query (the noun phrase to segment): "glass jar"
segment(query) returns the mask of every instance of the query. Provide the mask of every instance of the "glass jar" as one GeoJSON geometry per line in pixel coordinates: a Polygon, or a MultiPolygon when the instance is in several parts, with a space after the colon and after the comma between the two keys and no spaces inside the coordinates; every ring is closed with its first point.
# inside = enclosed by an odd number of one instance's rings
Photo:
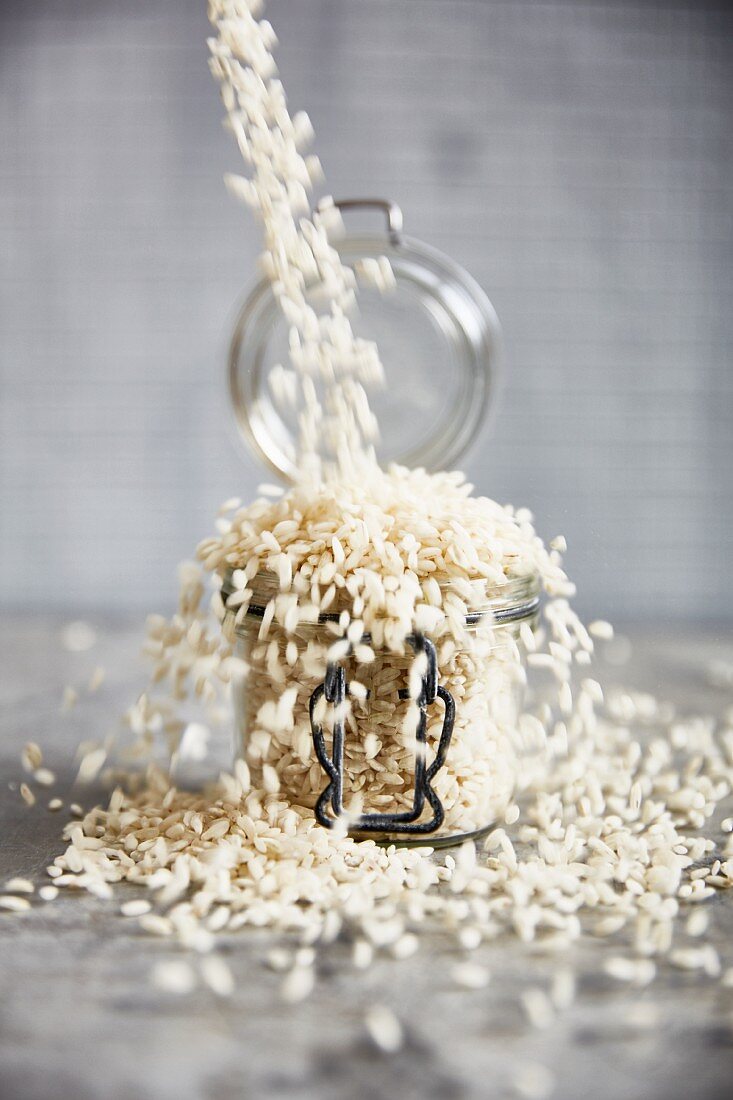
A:
{"type": "MultiPolygon", "coordinates": [[[[315,621],[294,624],[264,611],[277,589],[276,577],[261,572],[250,584],[253,594],[246,614],[226,614],[225,625],[250,671],[235,697],[239,749],[249,766],[256,785],[313,812],[323,826],[395,843],[441,845],[454,843],[492,828],[511,800],[516,774],[516,730],[524,667],[518,636],[521,624],[536,622],[540,587],[536,576],[513,577],[474,600],[430,637],[414,633],[401,654],[374,649],[368,664],[345,643],[333,655],[342,607],[331,608],[315,621]]],[[[395,284],[387,293],[362,286],[352,324],[357,335],[376,340],[386,375],[386,390],[369,398],[380,425],[379,461],[432,470],[449,470],[470,444],[485,420],[494,390],[501,339],[499,325],[491,303],[476,282],[446,255],[403,235],[400,208],[384,200],[349,200],[334,204],[346,213],[361,209],[385,217],[386,233],[345,235],[335,243],[343,260],[358,272],[362,260],[387,256],[395,284]]],[[[296,480],[296,422],[276,402],[269,374],[288,357],[288,327],[268,281],[258,283],[240,310],[229,352],[229,387],[238,429],[252,451],[287,483],[296,480]]],[[[230,576],[223,579],[224,603],[232,590],[230,576]]]]}
{"type": "MultiPolygon", "coordinates": [[[[328,829],[338,823],[354,835],[403,844],[447,845],[483,834],[501,819],[513,795],[517,768],[516,731],[525,671],[518,634],[522,623],[535,624],[540,603],[537,577],[518,577],[488,591],[481,607],[468,612],[458,637],[447,628],[432,637],[410,635],[404,654],[377,649],[369,663],[360,663],[354,651],[329,661],[340,611],[328,612],[289,631],[279,619],[264,620],[265,607],[276,586],[275,579],[261,573],[252,584],[253,596],[246,615],[236,624],[233,612],[226,617],[238,654],[250,669],[235,698],[238,747],[250,769],[255,785],[267,789],[264,766],[269,765],[277,776],[279,798],[313,810],[319,822],[328,829]]],[[[221,592],[225,602],[233,590],[228,577],[221,592]]]]}

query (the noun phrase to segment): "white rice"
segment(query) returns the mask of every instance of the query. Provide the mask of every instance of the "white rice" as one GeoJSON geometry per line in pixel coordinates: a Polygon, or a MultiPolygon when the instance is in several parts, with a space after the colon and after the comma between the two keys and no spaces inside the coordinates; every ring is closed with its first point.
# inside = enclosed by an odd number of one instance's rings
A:
{"type": "MultiPolygon", "coordinates": [[[[208,607],[203,574],[193,562],[181,566],[179,608],[171,620],[151,616],[145,648],[153,668],[151,684],[125,716],[132,737],[125,760],[149,761],[163,741],[177,759],[186,754],[184,711],[192,701],[206,716],[206,730],[228,721],[232,695],[245,733],[244,758],[206,790],[182,790],[154,763],[87,813],[76,803],[41,898],[76,887],[107,899],[120,883],[147,889],[150,900],[127,900],[120,909],[143,929],[201,954],[199,970],[180,960],[159,961],[152,978],[160,990],[185,995],[202,980],[218,996],[228,996],[235,982],[223,958],[210,954],[218,936],[249,927],[269,929],[287,941],[267,957],[282,979],[282,1000],[297,1004],[314,990],[318,947],[351,937],[353,966],[366,970],[380,953],[399,959],[414,954],[421,931],[442,931],[465,952],[507,935],[548,950],[564,951],[586,932],[633,941],[634,957],[613,954],[602,964],[609,977],[643,987],[663,960],[705,978],[730,979],[694,908],[733,884],[733,846],[722,847],[701,832],[733,787],[729,723],[679,718],[647,693],[605,692],[590,674],[594,638],[609,642],[614,631],[602,620],[585,629],[568,602],[573,590],[559,563],[564,539],[545,549],[526,512],[475,496],[460,474],[378,469],[373,456],[374,425],[365,406],[365,390],[381,376],[376,348],[355,339],[346,316],[354,285],[327,236],[337,217],[332,204],[310,213],[308,195],[319,165],[303,152],[311,132],[305,116],[290,117],[274,73],[271,30],[244,0],[212,0],[212,67],[222,86],[229,123],[253,176],[230,184],[266,220],[264,264],[292,327],[292,372],[300,397],[301,480],[282,496],[268,490],[251,506],[228,500],[214,535],[199,546],[199,558],[215,589],[208,607]],[[316,824],[312,804],[325,779],[314,757],[304,708],[333,645],[339,647],[355,688],[344,707],[351,798],[381,809],[406,804],[415,748],[389,705],[398,679],[415,688],[420,678],[404,644],[417,627],[436,640],[440,678],[457,698],[457,726],[446,767],[435,781],[452,829],[470,829],[501,820],[479,852],[470,844],[449,855],[355,840],[344,827],[329,832],[316,824]],[[466,633],[465,616],[494,588],[538,573],[547,595],[543,631],[466,633]],[[256,636],[248,635],[247,610],[263,575],[270,586],[256,636]],[[314,621],[327,608],[339,615],[333,631],[314,638],[314,621]],[[529,694],[519,715],[512,688],[525,686],[524,650],[530,653],[529,694]],[[694,946],[673,947],[674,932],[684,919],[694,946]],[[534,676],[555,681],[550,693],[532,694],[534,676]],[[516,733],[533,743],[517,768],[516,733]],[[309,298],[314,279],[322,292],[320,313],[309,298]],[[226,576],[234,588],[225,608],[220,585],[226,576]],[[316,436],[326,440],[326,459],[313,452],[316,436]],[[355,720],[371,706],[368,728],[355,720]],[[321,386],[334,382],[322,404],[321,386]]],[[[574,1000],[574,977],[564,968],[547,991],[525,989],[519,999],[531,1026],[547,1029],[574,1000]]],[[[376,1005],[365,1016],[366,1029],[377,1049],[394,1054],[405,1038],[392,1010],[376,1005]]],[[[515,1092],[539,1100],[553,1091],[555,1078],[543,1066],[525,1065],[515,1074],[515,1092]]],[[[86,746],[78,773],[82,782],[97,779],[108,760],[107,747],[86,746]]],[[[477,989],[489,979],[481,963],[461,961],[452,972],[459,985],[477,989]]],[[[0,895],[0,907],[19,914],[31,908],[26,896],[0,895]]],[[[23,753],[23,768],[36,776],[43,756],[33,743],[23,753]]],[[[93,633],[75,630],[65,640],[83,649],[93,633]]],[[[381,264],[366,277],[389,283],[381,264]]],[[[188,735],[197,757],[207,739],[188,735]]],[[[434,752],[438,721],[431,716],[430,751],[434,752]]],[[[20,796],[31,805],[36,796],[22,783],[20,796]]]]}
{"type": "Polygon", "coordinates": [[[403,1045],[404,1039],[404,1034],[402,1026],[399,1020],[392,1010],[383,1005],[374,1005],[365,1013],[365,1025],[370,1038],[377,1048],[387,1054],[397,1053],[403,1045]]]}

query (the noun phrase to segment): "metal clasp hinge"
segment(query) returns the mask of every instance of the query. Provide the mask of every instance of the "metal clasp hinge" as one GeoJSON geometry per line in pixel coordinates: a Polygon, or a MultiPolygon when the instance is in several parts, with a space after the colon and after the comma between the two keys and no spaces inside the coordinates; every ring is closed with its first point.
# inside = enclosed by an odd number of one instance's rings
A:
{"type": "Polygon", "coordinates": [[[332,205],[342,212],[351,210],[372,209],[382,212],[386,218],[387,234],[390,244],[396,247],[402,243],[403,221],[402,209],[395,203],[389,200],[374,198],[355,198],[353,199],[332,200],[332,205]]]}
{"type": "MultiPolygon", "coordinates": [[[[428,834],[441,827],[446,813],[431,783],[445,761],[452,734],[455,716],[455,704],[450,692],[437,684],[437,661],[434,644],[422,635],[410,635],[407,640],[416,654],[423,652],[427,657],[427,668],[422,680],[420,693],[417,699],[419,714],[416,736],[415,787],[412,809],[401,813],[365,813],[349,819],[349,829],[355,831],[416,834],[428,834]],[[445,711],[442,729],[435,757],[428,768],[426,758],[428,708],[437,696],[443,701],[445,711]],[[432,816],[424,822],[418,822],[427,801],[432,810],[432,816]]],[[[329,781],[317,800],[315,815],[320,824],[331,829],[344,813],[343,798],[344,776],[344,706],[348,687],[343,666],[329,663],[324,681],[312,693],[309,706],[311,729],[316,755],[329,781]],[[334,708],[331,756],[327,751],[322,724],[315,719],[316,708],[323,695],[334,708]],[[329,802],[333,816],[328,813],[329,802]]],[[[400,698],[409,698],[408,691],[400,691],[400,698]]]]}

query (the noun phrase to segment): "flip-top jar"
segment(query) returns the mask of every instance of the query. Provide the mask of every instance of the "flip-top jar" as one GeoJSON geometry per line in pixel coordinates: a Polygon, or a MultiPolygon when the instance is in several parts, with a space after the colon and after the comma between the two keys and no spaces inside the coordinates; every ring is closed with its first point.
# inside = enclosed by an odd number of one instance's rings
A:
{"type": "MultiPolygon", "coordinates": [[[[252,591],[246,614],[228,615],[226,623],[250,672],[235,700],[239,747],[258,787],[274,783],[278,797],[313,811],[323,827],[344,826],[354,834],[403,843],[449,844],[487,830],[502,816],[512,796],[516,773],[516,729],[524,669],[518,637],[522,622],[535,623],[540,588],[536,575],[514,576],[484,589],[465,609],[458,629],[453,615],[428,634],[414,630],[399,654],[375,645],[367,662],[362,656],[371,639],[333,648],[344,606],[336,605],[313,621],[288,622],[265,611],[277,587],[277,578],[262,571],[249,584],[252,591]]],[[[499,341],[498,321],[488,299],[468,274],[439,252],[401,236],[401,212],[390,203],[352,200],[339,206],[376,208],[387,214],[387,235],[344,237],[337,247],[347,264],[387,255],[396,281],[391,293],[361,292],[355,330],[377,341],[388,382],[383,395],[373,402],[381,430],[380,460],[437,470],[450,468],[474,437],[485,417],[494,380],[499,341]]],[[[296,477],[295,422],[288,422],[269,390],[269,373],[287,352],[287,327],[270,286],[264,281],[253,291],[240,312],[230,351],[230,390],[239,427],[253,450],[286,482],[296,477]]],[[[223,577],[224,604],[232,591],[232,574],[223,577]]],[[[435,578],[450,601],[451,578],[435,578]]]]}

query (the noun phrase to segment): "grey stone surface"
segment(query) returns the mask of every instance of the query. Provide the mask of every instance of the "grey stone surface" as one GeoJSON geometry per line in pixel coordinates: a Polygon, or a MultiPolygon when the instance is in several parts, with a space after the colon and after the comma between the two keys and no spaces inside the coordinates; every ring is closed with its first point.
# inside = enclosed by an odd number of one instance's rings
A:
{"type": "MultiPolygon", "coordinates": [[[[255,1100],[473,1100],[509,1096],[513,1068],[524,1062],[541,1062],[557,1076],[557,1100],[707,1100],[728,1097],[733,1066],[733,993],[715,982],[662,967],[655,985],[642,991],[620,987],[600,972],[601,959],[616,949],[584,940],[560,958],[508,940],[482,947],[476,957],[493,971],[490,987],[477,993],[454,989],[447,974],[455,957],[437,940],[427,940],[413,959],[399,963],[380,959],[368,973],[356,973],[348,963],[348,945],[338,944],[321,954],[317,990],[308,1002],[288,1008],[277,999],[278,978],[263,965],[264,950],[275,942],[270,934],[250,931],[225,938],[222,949],[238,981],[235,996],[225,1002],[202,990],[184,998],[162,995],[149,984],[152,963],[177,954],[177,948],[138,932],[110,902],[67,895],[20,917],[0,912],[0,1095],[5,1100],[255,1100]],[[570,964],[579,975],[579,999],[548,1031],[528,1030],[517,1003],[522,988],[548,983],[558,967],[570,964]],[[407,1045],[393,1058],[378,1054],[365,1039],[363,1011],[376,1001],[392,1006],[407,1026],[407,1045]],[[645,1031],[629,1024],[628,1011],[640,1003],[657,1007],[658,1025],[645,1031]]],[[[22,806],[17,790],[20,748],[31,737],[45,746],[47,762],[59,775],[58,789],[66,798],[74,747],[80,738],[101,735],[142,686],[142,668],[136,657],[139,627],[97,619],[98,643],[88,654],[69,654],[59,644],[60,619],[6,620],[0,648],[2,730],[0,734],[0,881],[17,874],[43,878],[43,869],[58,851],[62,816],[22,806]],[[109,671],[105,688],[67,716],[58,711],[64,684],[82,685],[99,662],[109,671]]],[[[622,669],[606,667],[603,677],[637,684],[674,700],[682,709],[717,713],[731,702],[730,692],[713,690],[705,681],[711,659],[733,660],[731,631],[630,630],[634,645],[632,661],[622,669]]],[[[725,895],[711,902],[712,937],[729,964],[733,897],[725,895]]]]}
{"type": "MultiPolygon", "coordinates": [[[[466,462],[469,475],[484,493],[531,507],[546,535],[567,534],[581,603],[587,611],[711,618],[733,614],[731,492],[733,381],[731,102],[731,6],[717,0],[272,0],[268,10],[282,43],[278,61],[293,106],[310,111],[333,194],[382,194],[403,204],[407,232],[448,252],[475,276],[493,300],[504,327],[507,358],[497,415],[466,462]]],[[[4,0],[0,7],[0,558],[0,603],[145,609],[174,600],[169,568],[209,531],[213,508],[234,493],[248,499],[265,472],[236,444],[224,390],[225,351],[236,300],[253,279],[259,236],[251,217],[226,194],[220,177],[239,166],[207,68],[205,0],[4,0]]]]}

